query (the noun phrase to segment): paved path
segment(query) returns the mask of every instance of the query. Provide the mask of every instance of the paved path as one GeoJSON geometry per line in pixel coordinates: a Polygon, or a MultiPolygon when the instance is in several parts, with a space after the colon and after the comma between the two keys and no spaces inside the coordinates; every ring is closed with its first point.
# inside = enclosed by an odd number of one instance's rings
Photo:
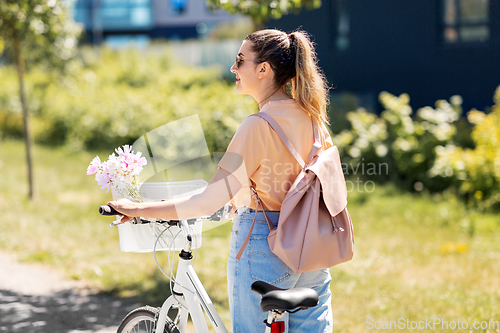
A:
{"type": "Polygon", "coordinates": [[[36,333],[40,332],[55,333],[80,333],[94,332],[105,333],[116,332],[117,326],[126,314],[136,306],[130,302],[96,294],[79,282],[65,280],[62,275],[44,266],[18,263],[13,256],[0,252],[0,332],[11,332],[36,333]]]}

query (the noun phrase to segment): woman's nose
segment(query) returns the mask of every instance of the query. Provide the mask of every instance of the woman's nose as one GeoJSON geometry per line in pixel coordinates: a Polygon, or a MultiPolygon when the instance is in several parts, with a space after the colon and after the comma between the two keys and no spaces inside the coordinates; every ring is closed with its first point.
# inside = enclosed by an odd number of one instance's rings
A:
{"type": "Polygon", "coordinates": [[[231,66],[230,71],[235,74],[236,74],[237,69],[236,64],[236,62],[231,66]]]}

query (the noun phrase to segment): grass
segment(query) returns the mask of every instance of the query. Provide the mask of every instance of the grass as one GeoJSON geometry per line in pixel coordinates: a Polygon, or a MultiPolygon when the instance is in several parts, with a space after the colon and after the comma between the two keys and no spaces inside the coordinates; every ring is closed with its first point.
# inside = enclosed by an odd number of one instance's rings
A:
{"type": "MultiPolygon", "coordinates": [[[[408,194],[388,185],[377,185],[373,193],[353,192],[349,195],[349,208],[355,227],[355,256],[352,261],[331,269],[335,332],[369,332],[367,326],[394,322],[392,328],[384,331],[402,332],[394,326],[401,319],[406,323],[437,319],[448,322],[467,321],[470,326],[476,321],[500,321],[500,241],[500,218],[494,213],[479,214],[473,211],[467,211],[460,202],[445,200],[438,196],[408,194]]],[[[2,141],[0,145],[0,210],[2,214],[2,231],[0,235],[0,249],[15,253],[20,261],[44,263],[65,272],[68,278],[86,281],[97,290],[120,297],[139,296],[141,301],[157,306],[169,292],[168,282],[157,269],[152,254],[120,253],[117,230],[107,227],[111,219],[97,215],[97,207],[112,197],[99,189],[92,176],[85,176],[86,166],[95,155],[106,156],[109,152],[72,152],[65,148],[35,147],[35,174],[37,199],[33,202],[26,200],[27,187],[23,144],[17,141],[2,141]]],[[[227,223],[203,233],[203,247],[198,251],[195,267],[224,321],[229,325],[229,318],[225,277],[231,224],[227,223]]],[[[478,329],[473,332],[500,332],[496,329],[478,329]]],[[[434,329],[418,329],[419,332],[440,331],[441,326],[434,329]]],[[[167,257],[163,252],[159,257],[160,263],[166,263],[167,257]]]]}
{"type": "Polygon", "coordinates": [[[366,332],[366,319],[371,318],[375,321],[396,321],[401,318],[417,321],[435,318],[451,321],[480,321],[499,320],[500,288],[500,247],[497,241],[499,235],[497,215],[474,216],[476,231],[473,237],[469,237],[469,225],[460,225],[467,213],[458,202],[434,202],[430,196],[416,196],[399,192],[390,188],[382,188],[382,193],[375,191],[361,206],[356,203],[364,194],[353,193],[349,207],[356,226],[356,256],[353,261],[332,270],[334,275],[332,289],[338,304],[349,304],[337,310],[337,329],[341,332],[366,332]]]}

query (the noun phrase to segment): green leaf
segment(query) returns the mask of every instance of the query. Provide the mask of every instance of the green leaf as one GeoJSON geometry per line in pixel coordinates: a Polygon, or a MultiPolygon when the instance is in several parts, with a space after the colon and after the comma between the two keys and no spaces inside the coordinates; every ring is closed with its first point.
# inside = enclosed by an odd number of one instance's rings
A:
{"type": "Polygon", "coordinates": [[[310,9],[316,9],[321,7],[321,0],[279,0],[279,4],[277,0],[264,0],[260,1],[242,0],[238,1],[218,0],[206,0],[207,5],[211,10],[222,9],[232,14],[240,14],[251,17],[256,27],[261,25],[262,23],[271,18],[279,18],[283,15],[292,12],[298,12],[303,7],[310,9]]]}
{"type": "Polygon", "coordinates": [[[27,70],[38,63],[43,63],[55,68],[64,69],[68,61],[76,55],[76,43],[69,43],[57,44],[57,40],[76,40],[79,36],[81,32],[81,27],[74,22],[70,13],[71,8],[66,5],[67,0],[0,0],[0,36],[6,38],[4,42],[9,46],[11,36],[15,33],[20,40],[20,44],[23,46],[22,55],[25,60],[27,70]]]}

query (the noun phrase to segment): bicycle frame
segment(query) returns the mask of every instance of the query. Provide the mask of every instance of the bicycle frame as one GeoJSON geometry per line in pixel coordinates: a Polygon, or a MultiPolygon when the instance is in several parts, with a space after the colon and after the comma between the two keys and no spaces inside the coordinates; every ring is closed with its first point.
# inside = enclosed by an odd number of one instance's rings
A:
{"type": "Polygon", "coordinates": [[[188,316],[188,308],[196,331],[198,333],[208,333],[209,331],[203,312],[204,310],[212,325],[217,333],[228,333],[211,300],[193,268],[190,259],[186,259],[180,258],[174,286],[171,296],[163,304],[159,314],[156,331],[158,333],[163,331],[168,310],[173,307],[179,307],[180,317],[179,329],[181,333],[186,332],[186,327],[188,316]]]}
{"type": "MultiPolygon", "coordinates": [[[[191,235],[186,231],[189,230],[187,221],[182,220],[180,224],[186,239],[186,246],[179,256],[179,261],[172,294],[163,304],[159,313],[155,333],[163,333],[169,309],[174,308],[178,308],[180,312],[179,316],[180,320],[178,327],[181,333],[185,333],[189,313],[193,322],[196,333],[209,333],[208,326],[203,311],[205,312],[216,332],[217,333],[229,333],[215,308],[209,296],[194,269],[191,263],[191,235]]],[[[274,323],[282,317],[282,314],[269,310],[268,323],[274,323]]],[[[264,332],[271,333],[271,329],[269,325],[264,332]]]]}
{"type": "Polygon", "coordinates": [[[186,244],[184,249],[179,256],[180,257],[172,294],[164,303],[161,308],[156,329],[156,333],[163,333],[167,314],[169,309],[173,307],[179,307],[180,315],[179,329],[181,333],[185,333],[189,312],[195,328],[196,333],[208,333],[209,331],[203,312],[204,310],[212,325],[217,333],[228,333],[208,294],[196,273],[191,263],[191,236],[188,232],[188,224],[186,220],[182,220],[180,224],[186,239],[186,244]]]}

